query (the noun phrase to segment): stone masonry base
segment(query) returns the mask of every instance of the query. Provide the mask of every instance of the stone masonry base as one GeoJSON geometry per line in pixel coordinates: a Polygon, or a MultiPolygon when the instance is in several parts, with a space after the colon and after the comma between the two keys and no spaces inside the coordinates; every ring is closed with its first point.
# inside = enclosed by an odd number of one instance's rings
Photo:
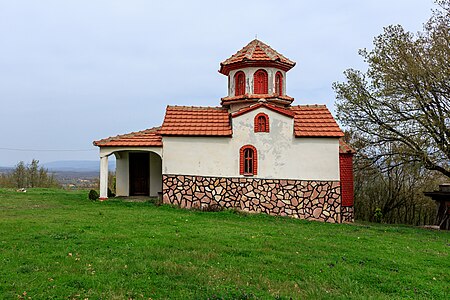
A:
{"type": "Polygon", "coordinates": [[[341,209],[340,185],[339,181],[315,181],[245,178],[226,178],[182,175],[163,175],[163,203],[177,205],[183,208],[200,208],[211,205],[217,205],[224,208],[235,208],[249,212],[265,213],[271,215],[288,216],[301,219],[316,220],[334,223],[353,220],[353,211],[345,207],[345,215],[341,209]]]}
{"type": "Polygon", "coordinates": [[[341,207],[341,218],[342,222],[347,222],[345,223],[354,222],[354,207],[352,206],[348,206],[344,207],[341,207]]]}

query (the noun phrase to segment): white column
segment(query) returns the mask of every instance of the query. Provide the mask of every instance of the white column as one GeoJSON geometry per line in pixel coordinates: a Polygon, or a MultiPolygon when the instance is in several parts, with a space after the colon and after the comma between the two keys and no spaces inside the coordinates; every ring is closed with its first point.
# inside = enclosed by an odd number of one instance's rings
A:
{"type": "Polygon", "coordinates": [[[100,199],[98,200],[106,200],[108,197],[107,193],[108,187],[108,156],[102,156],[100,162],[100,199]]]}
{"type": "Polygon", "coordinates": [[[116,155],[116,196],[129,196],[129,173],[128,152],[123,151],[120,155],[119,159],[116,155]]]}
{"type": "Polygon", "coordinates": [[[153,197],[157,197],[159,192],[162,192],[162,161],[159,155],[152,152],[150,152],[150,196],[153,197]]]}

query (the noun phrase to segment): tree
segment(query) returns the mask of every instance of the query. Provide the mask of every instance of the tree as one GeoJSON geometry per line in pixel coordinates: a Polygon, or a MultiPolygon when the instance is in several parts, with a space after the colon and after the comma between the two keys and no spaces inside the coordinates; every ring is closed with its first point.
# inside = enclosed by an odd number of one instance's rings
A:
{"type": "Polygon", "coordinates": [[[23,188],[27,186],[27,169],[24,162],[22,161],[20,161],[16,166],[14,170],[12,175],[14,184],[18,188],[23,188]]]}
{"type": "Polygon", "coordinates": [[[33,159],[32,158],[32,162],[28,165],[27,169],[28,173],[28,184],[31,188],[39,186],[39,160],[33,159]]]}
{"type": "Polygon", "coordinates": [[[433,11],[432,16],[424,26],[423,31],[416,34],[406,31],[399,25],[385,27],[384,33],[375,38],[373,51],[360,50],[360,54],[368,65],[368,69],[365,73],[357,70],[349,69],[345,71],[346,82],[333,84],[337,97],[337,117],[342,124],[355,130],[367,146],[359,150],[375,163],[388,159],[395,164],[379,164],[390,168],[407,163],[417,163],[429,170],[438,171],[450,179],[450,0],[437,1],[441,9],[433,11]]]}
{"type": "MultiPolygon", "coordinates": [[[[374,164],[372,159],[366,156],[359,150],[354,157],[354,173],[355,219],[367,221],[379,221],[376,216],[381,217],[381,222],[392,223],[399,223],[417,225],[434,224],[436,210],[436,206],[433,200],[424,196],[423,192],[432,190],[439,182],[442,182],[444,176],[438,172],[434,173],[427,170],[419,163],[412,163],[398,164],[399,157],[393,156],[389,156],[385,159],[374,164]]],[[[364,141],[359,138],[357,134],[350,132],[346,132],[346,138],[349,143],[357,149],[365,148],[364,141]]]]}
{"type": "MultiPolygon", "coordinates": [[[[38,182],[39,186],[40,185],[44,184],[49,183],[48,171],[41,166],[39,169],[38,182]]],[[[53,175],[50,176],[53,177],[53,175]]],[[[53,180],[53,179],[54,178],[50,179],[53,180]]]]}
{"type": "Polygon", "coordinates": [[[36,187],[60,187],[60,185],[53,174],[48,175],[48,170],[44,168],[39,166],[39,160],[33,159],[31,163],[27,165],[22,161],[19,162],[12,171],[11,173],[0,174],[0,187],[15,187],[19,188],[36,187]]]}

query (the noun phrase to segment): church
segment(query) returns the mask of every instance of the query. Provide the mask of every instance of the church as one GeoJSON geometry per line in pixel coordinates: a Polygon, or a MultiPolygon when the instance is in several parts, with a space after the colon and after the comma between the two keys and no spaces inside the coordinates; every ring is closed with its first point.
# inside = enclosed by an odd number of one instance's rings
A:
{"type": "Polygon", "coordinates": [[[212,205],[227,208],[234,208],[244,211],[336,223],[353,222],[353,184],[352,161],[354,150],[342,140],[344,134],[325,105],[293,105],[294,99],[286,94],[287,74],[295,63],[256,38],[221,64],[219,72],[228,77],[228,94],[220,100],[220,107],[167,106],[163,123],[157,127],[94,141],[94,145],[100,148],[100,200],[107,200],[108,174],[108,157],[113,154],[116,159],[116,196],[141,196],[162,197],[162,202],[185,208],[204,208],[212,205]]]}

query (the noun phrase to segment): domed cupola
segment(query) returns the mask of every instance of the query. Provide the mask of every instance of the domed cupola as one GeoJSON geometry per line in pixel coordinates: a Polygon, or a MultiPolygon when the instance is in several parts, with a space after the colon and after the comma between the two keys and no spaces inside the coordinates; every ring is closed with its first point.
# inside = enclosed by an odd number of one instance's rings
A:
{"type": "Polygon", "coordinates": [[[295,66],[295,62],[288,59],[261,41],[255,39],[235,54],[220,64],[220,68],[219,72],[228,76],[228,95],[221,99],[221,105],[230,107],[232,111],[252,104],[262,99],[266,101],[277,105],[286,106],[290,105],[294,99],[286,95],[286,72],[295,66]]]}

